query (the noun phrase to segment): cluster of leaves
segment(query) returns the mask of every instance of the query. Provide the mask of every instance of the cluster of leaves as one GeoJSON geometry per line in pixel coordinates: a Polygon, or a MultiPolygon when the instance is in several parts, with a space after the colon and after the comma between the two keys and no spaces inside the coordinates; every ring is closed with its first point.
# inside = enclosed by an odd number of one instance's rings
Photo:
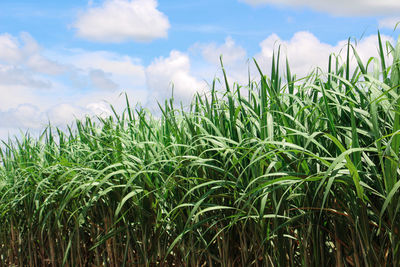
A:
{"type": "Polygon", "coordinates": [[[380,57],[370,59],[365,65],[349,43],[347,47],[347,59],[343,62],[331,55],[327,73],[314,72],[302,79],[295,79],[286,61],[285,77],[280,75],[279,52],[273,59],[271,76],[264,75],[256,63],[261,79],[244,86],[230,86],[224,71],[224,92],[216,90],[217,81],[212,82],[210,94],[195,96],[189,109],[175,108],[173,98],[160,107],[162,115],[157,119],[141,108],[132,108],[126,97],[127,107],[123,113],[104,118],[78,120],[67,132],[48,127],[38,140],[26,136],[13,142],[4,143],[5,149],[1,150],[0,183],[0,266],[159,266],[300,266],[398,266],[400,262],[399,176],[400,122],[400,45],[382,44],[379,36],[380,57]],[[350,56],[351,52],[359,64],[354,71],[350,71],[350,56]],[[384,60],[388,56],[393,60],[389,64],[384,60]]]}

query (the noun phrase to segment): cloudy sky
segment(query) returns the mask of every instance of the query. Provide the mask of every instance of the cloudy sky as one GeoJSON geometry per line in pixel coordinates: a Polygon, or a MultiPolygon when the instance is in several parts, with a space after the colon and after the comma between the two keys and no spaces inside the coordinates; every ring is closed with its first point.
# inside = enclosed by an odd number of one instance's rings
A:
{"type": "Polygon", "coordinates": [[[288,58],[294,72],[301,76],[316,66],[325,66],[330,53],[340,53],[349,37],[357,41],[357,48],[364,60],[376,54],[376,35],[379,28],[384,39],[394,42],[400,32],[393,29],[400,20],[400,1],[396,0],[218,0],[77,0],[61,1],[39,0],[0,0],[0,140],[28,129],[34,132],[39,130],[50,121],[55,125],[64,125],[85,114],[104,115],[109,114],[109,102],[119,109],[123,108],[123,99],[120,92],[127,92],[132,102],[150,108],[156,107],[156,100],[162,100],[169,96],[173,84],[175,98],[187,103],[195,91],[207,91],[207,84],[220,75],[219,58],[221,53],[231,81],[246,82],[251,58],[256,58],[267,72],[273,51],[280,44],[288,58]]]}

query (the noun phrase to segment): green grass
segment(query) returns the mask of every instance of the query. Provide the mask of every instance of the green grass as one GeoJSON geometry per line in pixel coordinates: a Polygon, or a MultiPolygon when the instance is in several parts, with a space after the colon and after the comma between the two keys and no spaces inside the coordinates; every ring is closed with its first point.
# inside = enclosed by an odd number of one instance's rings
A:
{"type": "Polygon", "coordinates": [[[198,266],[398,266],[400,262],[399,206],[400,90],[400,44],[382,43],[379,36],[379,56],[362,63],[355,50],[349,43],[344,63],[333,55],[329,58],[327,74],[317,70],[301,80],[291,75],[289,63],[280,71],[280,52],[274,55],[271,75],[265,75],[256,63],[260,76],[259,82],[250,81],[247,85],[229,84],[224,70],[223,92],[218,88],[218,82],[214,81],[208,94],[195,96],[188,110],[175,107],[173,98],[160,105],[161,117],[157,119],[140,107],[127,106],[124,112],[111,117],[79,120],[66,131],[48,127],[38,140],[28,136],[6,142],[1,152],[0,181],[0,266],[198,266]],[[351,56],[358,60],[358,67],[352,72],[349,67],[351,56]],[[384,62],[388,55],[392,62],[384,62]]]}

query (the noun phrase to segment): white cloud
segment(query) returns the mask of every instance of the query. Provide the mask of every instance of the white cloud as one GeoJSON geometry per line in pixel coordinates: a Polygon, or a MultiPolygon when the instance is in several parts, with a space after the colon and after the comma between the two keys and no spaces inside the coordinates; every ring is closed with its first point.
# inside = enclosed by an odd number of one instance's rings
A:
{"type": "Polygon", "coordinates": [[[22,59],[22,55],[20,49],[19,44],[17,39],[9,34],[5,33],[7,34],[4,34],[0,35],[0,60],[5,62],[8,63],[13,63],[18,62],[22,59]]]}
{"type": "Polygon", "coordinates": [[[19,37],[15,37],[9,34],[0,34],[0,84],[13,85],[23,85],[35,88],[53,88],[56,78],[65,74],[76,87],[98,89],[121,89],[128,90],[145,86],[145,77],[144,68],[141,64],[140,60],[110,52],[102,51],[66,50],[62,51],[62,54],[49,51],[43,51],[34,38],[27,33],[21,33],[19,37]]]}
{"type": "Polygon", "coordinates": [[[41,129],[50,120],[53,125],[61,126],[72,122],[75,117],[82,118],[85,114],[105,116],[110,114],[111,110],[108,103],[113,104],[118,111],[123,111],[125,98],[119,94],[125,90],[131,98],[131,103],[141,102],[145,104],[147,99],[145,75],[145,68],[138,59],[104,51],[92,52],[80,50],[66,50],[59,52],[43,50],[34,39],[26,32],[17,37],[7,34],[0,34],[0,132],[2,137],[6,137],[6,130],[18,135],[20,129],[24,131],[28,128],[32,130],[41,129]]]}
{"type": "MultiPolygon", "coordinates": [[[[344,59],[346,58],[347,40],[340,41],[333,45],[320,40],[310,32],[303,31],[295,33],[290,39],[286,40],[281,39],[278,35],[272,34],[265,39],[260,44],[260,52],[249,56],[255,58],[261,67],[264,74],[270,75],[272,58],[274,51],[276,55],[279,45],[281,49],[280,71],[285,74],[285,61],[287,56],[292,74],[296,74],[297,78],[301,78],[308,74],[317,67],[322,68],[322,70],[327,71],[329,55],[333,53],[344,59]]],[[[227,38],[226,43],[218,44],[213,43],[205,44],[196,44],[188,50],[194,55],[201,53],[203,60],[194,61],[192,72],[197,74],[196,76],[210,80],[214,75],[223,81],[222,73],[220,69],[219,58],[219,54],[229,50],[230,57],[224,57],[224,64],[230,85],[231,87],[234,81],[241,85],[246,85],[248,81],[248,70],[252,80],[258,80],[259,74],[252,60],[248,60],[245,49],[235,44],[233,39],[227,38]]],[[[378,56],[378,39],[376,35],[372,35],[362,39],[357,42],[356,47],[357,53],[365,64],[371,56],[378,56]]],[[[393,38],[381,34],[382,42],[390,41],[393,42],[393,38]]],[[[357,64],[353,55],[351,53],[351,69],[355,68],[357,64]]],[[[223,89],[224,84],[220,85],[223,89]]]]}
{"type": "Polygon", "coordinates": [[[297,1],[289,0],[239,0],[240,2],[244,2],[253,6],[265,5],[269,4],[279,6],[283,6],[306,7],[319,11],[325,12],[336,15],[340,15],[351,16],[356,15],[360,16],[373,15],[377,15],[398,14],[400,11],[400,1],[396,0],[326,0],[295,0],[297,1]]]}
{"type": "Polygon", "coordinates": [[[62,74],[63,72],[67,71],[66,67],[54,61],[49,60],[42,56],[38,54],[35,54],[27,58],[26,65],[27,66],[33,70],[43,74],[54,75],[62,74]]]}
{"type": "Polygon", "coordinates": [[[26,128],[32,128],[36,129],[41,127],[44,125],[40,124],[44,121],[44,115],[36,105],[32,104],[19,104],[16,108],[12,108],[6,111],[2,112],[0,110],[0,127],[5,128],[11,127],[13,128],[17,127],[26,128]]]}
{"type": "Polygon", "coordinates": [[[154,39],[167,37],[167,32],[170,26],[169,22],[167,17],[157,9],[157,0],[106,0],[101,6],[91,7],[85,12],[79,16],[77,21],[74,26],[77,30],[78,36],[92,41],[109,42],[120,42],[129,40],[140,41],[150,41],[154,39]]]}
{"type": "Polygon", "coordinates": [[[224,44],[218,46],[216,43],[202,44],[197,44],[192,47],[192,49],[200,49],[204,59],[211,63],[220,64],[219,58],[222,54],[224,64],[230,64],[246,59],[246,50],[242,47],[236,44],[234,40],[230,37],[227,37],[224,44]]]}
{"type": "Polygon", "coordinates": [[[118,89],[118,85],[108,77],[108,76],[104,71],[97,69],[95,70],[91,70],[89,74],[92,84],[96,87],[105,90],[114,90],[118,89]]]}
{"type": "Polygon", "coordinates": [[[48,80],[39,77],[35,77],[34,73],[22,68],[8,65],[0,65],[0,84],[5,85],[21,85],[28,86],[32,88],[41,89],[48,89],[52,87],[52,83],[48,80]]]}
{"type": "Polygon", "coordinates": [[[54,75],[60,74],[65,71],[65,67],[58,63],[54,61],[48,59],[41,55],[41,48],[33,38],[27,33],[24,32],[20,34],[19,38],[14,37],[7,33],[0,35],[0,62],[13,65],[23,65],[37,72],[45,74],[54,75]],[[23,46],[21,43],[22,40],[23,46]]]}
{"type": "MultiPolygon", "coordinates": [[[[339,41],[336,45],[332,45],[322,42],[310,32],[298,32],[289,40],[281,40],[279,36],[272,34],[260,43],[261,51],[255,57],[258,62],[262,65],[267,75],[271,67],[272,56],[274,51],[276,52],[280,44],[281,46],[281,59],[288,58],[292,74],[296,74],[298,78],[306,75],[316,67],[319,67],[326,71],[327,69],[329,54],[334,53],[340,56],[344,59],[346,55],[347,40],[339,41]]],[[[378,39],[376,35],[371,35],[359,41],[356,46],[356,50],[363,62],[367,61],[370,56],[378,56],[377,48],[378,46],[378,39]]],[[[383,43],[388,40],[393,42],[393,40],[390,36],[381,35],[383,43]]],[[[351,65],[354,69],[356,62],[354,57],[352,57],[351,65]]],[[[283,59],[280,63],[284,63],[283,59]]]]}
{"type": "Polygon", "coordinates": [[[86,106],[86,107],[90,112],[90,114],[93,114],[100,117],[105,118],[112,115],[110,108],[111,107],[104,102],[97,102],[95,103],[91,103],[86,106]]]}
{"type": "Polygon", "coordinates": [[[139,59],[128,56],[110,52],[104,51],[91,51],[77,50],[68,55],[69,59],[65,59],[70,63],[74,63],[82,68],[100,68],[106,72],[118,74],[123,75],[133,75],[136,79],[139,76],[144,77],[144,70],[139,59]]]}
{"type": "MultiPolygon", "coordinates": [[[[162,57],[155,59],[146,69],[147,87],[150,92],[152,97],[154,97],[158,100],[162,100],[171,96],[171,88],[174,87],[174,97],[178,100],[186,101],[190,100],[193,95],[196,91],[200,92],[206,89],[206,85],[193,76],[190,71],[190,60],[188,55],[178,51],[171,51],[170,55],[166,58],[162,57]]],[[[150,99],[150,101],[154,101],[154,99],[150,99]]]]}
{"type": "Polygon", "coordinates": [[[387,28],[392,30],[396,29],[395,28],[397,24],[397,30],[400,26],[400,17],[387,17],[378,21],[379,27],[382,28],[387,28]]]}
{"type": "Polygon", "coordinates": [[[108,74],[108,79],[118,85],[116,89],[126,90],[131,89],[145,88],[145,68],[138,59],[127,56],[105,51],[94,51],[74,50],[72,51],[67,51],[65,55],[60,56],[60,60],[74,66],[79,72],[87,73],[91,70],[100,70],[108,74]]]}
{"type": "Polygon", "coordinates": [[[223,64],[226,71],[228,80],[231,87],[233,82],[242,84],[246,84],[248,80],[248,73],[247,75],[248,64],[247,51],[242,46],[238,45],[232,37],[228,36],[225,40],[225,42],[219,44],[214,42],[208,43],[197,43],[190,47],[189,51],[194,57],[193,72],[199,74],[197,75],[209,82],[214,77],[218,78],[222,83],[222,87],[225,87],[221,70],[220,57],[222,55],[223,64]],[[197,54],[201,54],[201,59],[196,59],[197,54]]]}
{"type": "MultiPolygon", "coordinates": [[[[74,109],[70,108],[68,113],[75,109],[76,113],[92,115],[105,116],[112,114],[110,104],[120,113],[125,107],[125,98],[121,93],[125,91],[128,95],[132,104],[134,105],[139,102],[143,104],[147,103],[147,97],[145,68],[138,59],[127,56],[105,51],[87,51],[78,49],[66,51],[63,54],[53,55],[61,61],[70,66],[74,69],[70,77],[78,88],[85,88],[89,86],[90,90],[78,90],[68,97],[64,98],[64,103],[74,107],[74,109]]],[[[70,117],[63,117],[59,116],[58,122],[64,121],[64,124],[70,117]]]]}
{"type": "MultiPolygon", "coordinates": [[[[20,104],[29,103],[36,103],[36,105],[41,105],[46,103],[40,101],[39,95],[36,90],[30,87],[22,85],[15,85],[1,84],[0,82],[0,95],[1,93],[0,102],[0,111],[4,112],[10,109],[15,108],[20,104]]],[[[1,123],[0,126],[1,128],[1,123]]]]}
{"type": "Polygon", "coordinates": [[[50,121],[52,125],[57,126],[62,126],[66,124],[71,123],[76,119],[81,119],[87,114],[89,114],[87,109],[83,107],[70,103],[62,103],[60,104],[52,107],[46,110],[44,113],[47,119],[50,121]]]}
{"type": "Polygon", "coordinates": [[[337,51],[334,46],[322,42],[312,34],[308,32],[297,32],[290,40],[286,41],[280,39],[276,34],[272,34],[260,43],[261,52],[255,56],[256,60],[263,66],[268,66],[268,74],[270,68],[274,52],[276,53],[278,46],[281,45],[282,55],[287,56],[293,73],[301,76],[306,74],[311,71],[315,67],[321,67],[325,66],[330,53],[338,52],[337,51]]]}

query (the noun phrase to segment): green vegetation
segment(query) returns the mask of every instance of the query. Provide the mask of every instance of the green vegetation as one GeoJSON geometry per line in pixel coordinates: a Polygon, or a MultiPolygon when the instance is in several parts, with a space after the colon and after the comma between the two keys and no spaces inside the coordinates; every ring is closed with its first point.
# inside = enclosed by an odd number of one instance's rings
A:
{"type": "Polygon", "coordinates": [[[300,81],[290,74],[289,63],[282,72],[279,68],[279,53],[274,57],[270,76],[265,76],[255,62],[261,76],[260,82],[251,81],[245,86],[229,86],[224,70],[224,92],[217,90],[217,80],[212,83],[210,95],[194,97],[189,110],[174,107],[173,98],[160,105],[161,115],[158,120],[141,108],[132,108],[128,101],[125,112],[106,118],[79,120],[66,132],[48,127],[38,140],[27,136],[17,141],[6,143],[1,155],[0,180],[0,266],[251,266],[400,266],[399,174],[400,124],[400,44],[382,43],[379,37],[379,57],[362,63],[350,43],[346,48],[344,64],[337,56],[330,56],[328,74],[317,70],[300,81]],[[352,72],[349,63],[352,56],[358,60],[358,67],[352,72]]]}

